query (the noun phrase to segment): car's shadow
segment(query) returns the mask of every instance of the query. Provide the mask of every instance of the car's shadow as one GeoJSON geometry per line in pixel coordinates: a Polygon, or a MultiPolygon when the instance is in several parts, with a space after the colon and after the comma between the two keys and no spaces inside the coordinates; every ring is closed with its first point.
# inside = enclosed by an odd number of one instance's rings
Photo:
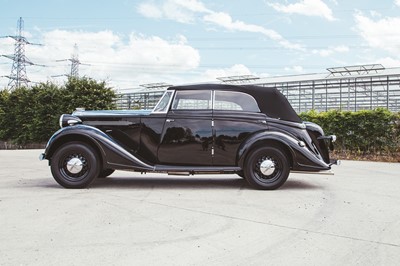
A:
{"type": "MultiPolygon", "coordinates": [[[[243,178],[207,178],[185,177],[152,177],[148,178],[144,177],[118,177],[117,175],[110,177],[97,179],[90,187],[95,189],[96,188],[143,189],[150,189],[148,188],[157,189],[202,189],[245,189],[254,190],[243,178]]],[[[320,186],[304,181],[296,179],[291,181],[290,177],[287,181],[279,190],[301,190],[320,189],[320,186]]]]}
{"type": "Polygon", "coordinates": [[[247,188],[247,183],[242,178],[207,178],[185,177],[172,177],[168,176],[164,177],[152,177],[148,178],[144,177],[120,177],[116,176],[97,180],[90,186],[93,188],[105,188],[109,187],[116,188],[144,189],[148,188],[173,189],[237,189],[247,188]]]}

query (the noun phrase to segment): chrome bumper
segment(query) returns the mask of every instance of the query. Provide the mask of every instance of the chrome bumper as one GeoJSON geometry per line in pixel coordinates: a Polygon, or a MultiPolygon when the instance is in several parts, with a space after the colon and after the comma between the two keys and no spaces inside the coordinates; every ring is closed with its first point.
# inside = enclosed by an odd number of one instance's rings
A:
{"type": "Polygon", "coordinates": [[[331,142],[335,142],[337,138],[336,135],[330,135],[326,136],[321,136],[316,139],[330,140],[331,142]]]}
{"type": "Polygon", "coordinates": [[[341,160],[335,159],[330,159],[330,165],[329,163],[330,167],[332,165],[341,165],[341,160]]]}
{"type": "Polygon", "coordinates": [[[316,139],[321,140],[322,140],[326,141],[327,146],[328,145],[330,150],[332,151],[334,150],[334,146],[333,144],[336,140],[337,139],[336,135],[330,135],[326,136],[321,136],[316,139]]]}

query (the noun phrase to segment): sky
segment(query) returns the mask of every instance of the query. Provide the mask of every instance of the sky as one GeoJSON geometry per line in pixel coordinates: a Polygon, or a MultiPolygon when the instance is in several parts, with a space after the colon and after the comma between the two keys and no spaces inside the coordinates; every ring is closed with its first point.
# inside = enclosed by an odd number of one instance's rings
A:
{"type": "MultiPolygon", "coordinates": [[[[54,0],[50,1],[36,0],[0,0],[0,55],[13,55],[15,40],[9,37],[17,35],[17,21],[21,16],[24,21],[23,34],[32,45],[25,45],[25,55],[34,65],[26,67],[28,77],[33,83],[50,81],[63,85],[70,70],[70,60],[75,53],[80,57],[79,75],[101,80],[122,93],[143,84],[154,83],[180,84],[202,82],[215,82],[217,77],[248,75],[263,77],[317,73],[326,73],[326,68],[367,64],[381,64],[386,67],[400,67],[400,0],[287,0],[283,1],[273,0],[137,0],[133,1],[125,0],[54,0]],[[74,50],[75,43],[78,49],[74,50]]],[[[0,60],[0,90],[7,86],[12,66],[12,60],[2,56],[0,60]]]]}

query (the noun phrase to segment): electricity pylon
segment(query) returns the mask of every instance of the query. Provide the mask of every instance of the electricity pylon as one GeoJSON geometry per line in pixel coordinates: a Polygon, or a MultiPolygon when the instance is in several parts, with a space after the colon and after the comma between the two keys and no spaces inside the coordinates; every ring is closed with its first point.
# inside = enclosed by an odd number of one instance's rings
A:
{"type": "MultiPolygon", "coordinates": [[[[79,65],[90,65],[88,64],[84,64],[80,62],[78,54],[78,47],[76,43],[74,46],[74,51],[71,57],[71,58],[68,59],[56,60],[56,62],[69,61],[71,62],[71,67],[70,74],[66,76],[68,76],[78,78],[79,76],[79,65]]],[[[60,76],[59,74],[58,76],[60,76]]],[[[56,77],[55,75],[54,77],[56,77]]]]}
{"type": "Polygon", "coordinates": [[[2,38],[11,38],[15,40],[15,46],[13,55],[1,55],[14,61],[13,63],[10,75],[5,77],[9,78],[8,89],[11,90],[24,86],[27,87],[30,81],[27,76],[26,69],[26,65],[36,65],[28,59],[25,55],[25,45],[41,45],[39,44],[30,43],[23,35],[24,22],[21,16],[17,23],[17,34],[13,36],[9,35],[10,36],[2,36],[2,38]]]}

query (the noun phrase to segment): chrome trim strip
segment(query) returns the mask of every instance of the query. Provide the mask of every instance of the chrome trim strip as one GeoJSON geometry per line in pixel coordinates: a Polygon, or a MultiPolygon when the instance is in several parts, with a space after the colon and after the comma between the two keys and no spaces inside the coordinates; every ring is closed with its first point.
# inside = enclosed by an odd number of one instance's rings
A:
{"type": "Polygon", "coordinates": [[[269,117],[267,117],[266,120],[268,122],[281,124],[290,126],[295,127],[302,129],[306,129],[306,124],[304,123],[300,123],[288,121],[278,119],[269,117]]]}
{"type": "Polygon", "coordinates": [[[84,117],[100,117],[98,116],[105,117],[113,117],[140,116],[146,116],[151,114],[151,110],[101,110],[97,111],[93,110],[94,111],[74,111],[71,116],[84,117]]]}
{"type": "Polygon", "coordinates": [[[93,126],[130,126],[135,124],[135,123],[128,121],[84,121],[83,123],[84,125],[93,126]]]}
{"type": "Polygon", "coordinates": [[[215,92],[217,91],[213,90],[212,90],[211,94],[212,93],[211,97],[212,97],[211,101],[212,99],[212,110],[215,110],[215,92]]]}

